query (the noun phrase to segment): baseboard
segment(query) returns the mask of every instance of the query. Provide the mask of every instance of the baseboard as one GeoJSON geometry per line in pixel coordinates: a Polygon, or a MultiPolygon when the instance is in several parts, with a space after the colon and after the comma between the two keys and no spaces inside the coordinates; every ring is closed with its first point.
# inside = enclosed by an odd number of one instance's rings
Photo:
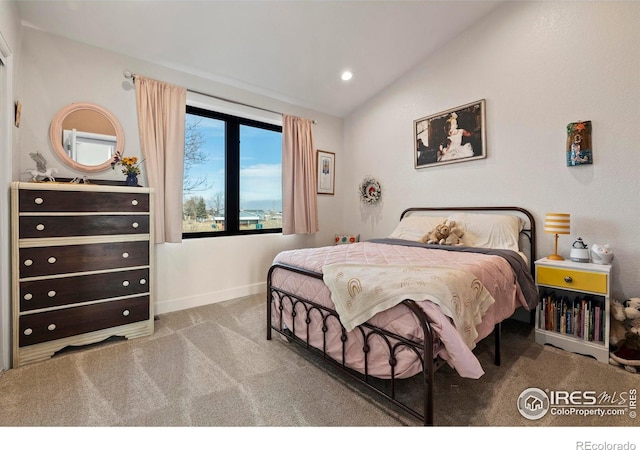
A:
{"type": "Polygon", "coordinates": [[[263,293],[266,295],[266,281],[249,285],[228,289],[218,291],[214,291],[199,295],[166,300],[155,303],[155,315],[159,315],[163,314],[216,303],[256,294],[263,293]]]}

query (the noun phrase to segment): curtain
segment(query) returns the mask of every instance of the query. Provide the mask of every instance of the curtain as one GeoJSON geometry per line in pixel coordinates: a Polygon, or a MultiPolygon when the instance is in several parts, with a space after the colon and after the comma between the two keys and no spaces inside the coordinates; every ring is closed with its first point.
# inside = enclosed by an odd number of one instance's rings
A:
{"type": "Polygon", "coordinates": [[[283,189],[283,234],[313,234],[319,230],[318,220],[316,186],[317,182],[317,174],[315,164],[312,130],[312,121],[294,116],[283,115],[283,144],[282,167],[283,189]]]}
{"type": "Polygon", "coordinates": [[[149,186],[154,189],[155,200],[154,204],[155,218],[154,239],[156,243],[173,242],[182,242],[182,208],[186,96],[186,89],[136,75],[135,82],[141,150],[144,157],[149,186]]]}

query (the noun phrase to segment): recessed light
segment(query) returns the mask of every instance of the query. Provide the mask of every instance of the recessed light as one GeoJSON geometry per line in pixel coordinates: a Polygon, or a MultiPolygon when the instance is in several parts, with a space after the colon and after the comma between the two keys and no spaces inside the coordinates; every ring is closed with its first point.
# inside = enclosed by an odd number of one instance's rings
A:
{"type": "Polygon", "coordinates": [[[346,71],[342,73],[341,78],[343,81],[347,81],[351,79],[353,75],[350,71],[346,71]]]}

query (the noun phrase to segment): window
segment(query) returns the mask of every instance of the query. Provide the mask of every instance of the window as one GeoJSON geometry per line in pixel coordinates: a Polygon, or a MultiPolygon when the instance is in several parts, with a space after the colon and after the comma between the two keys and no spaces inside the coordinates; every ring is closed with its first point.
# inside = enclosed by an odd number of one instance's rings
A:
{"type": "Polygon", "coordinates": [[[215,236],[282,232],[282,130],[281,126],[187,105],[185,129],[185,153],[183,199],[183,238],[209,237],[215,236]]]}

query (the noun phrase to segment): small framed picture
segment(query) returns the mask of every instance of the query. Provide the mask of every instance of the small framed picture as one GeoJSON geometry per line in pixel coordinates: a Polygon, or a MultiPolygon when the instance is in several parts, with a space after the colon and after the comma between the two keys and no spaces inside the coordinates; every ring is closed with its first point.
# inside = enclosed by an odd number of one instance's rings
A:
{"type": "Polygon", "coordinates": [[[566,163],[569,167],[593,163],[592,146],[592,126],[591,121],[574,122],[567,125],[566,163]]]}
{"type": "Polygon", "coordinates": [[[414,159],[415,169],[486,158],[485,103],[485,99],[440,112],[414,121],[414,132],[415,152],[414,159]]]}
{"type": "Polygon", "coordinates": [[[317,150],[316,166],[317,174],[317,194],[325,194],[334,195],[335,173],[335,153],[321,150],[317,150]]]}

